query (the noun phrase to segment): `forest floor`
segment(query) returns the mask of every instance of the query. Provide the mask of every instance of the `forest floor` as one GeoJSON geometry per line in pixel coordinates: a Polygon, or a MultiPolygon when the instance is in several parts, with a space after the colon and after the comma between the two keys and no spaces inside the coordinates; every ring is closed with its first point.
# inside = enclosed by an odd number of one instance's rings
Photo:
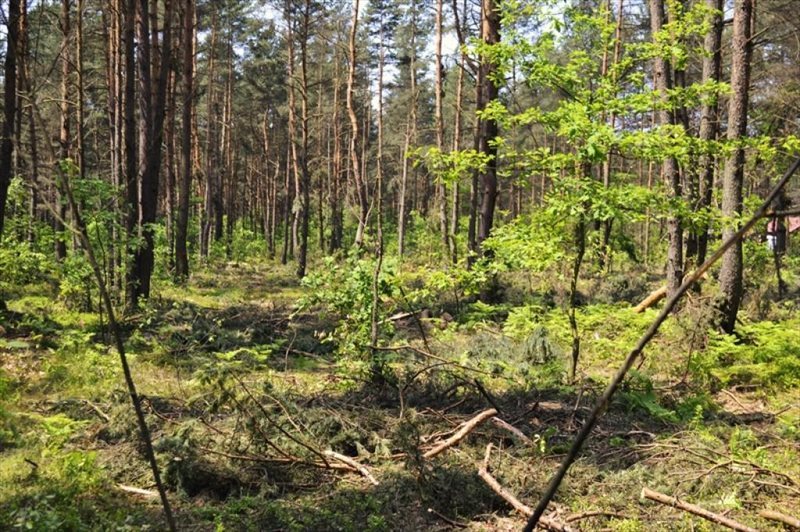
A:
{"type": "MultiPolygon", "coordinates": [[[[478,475],[490,443],[488,471],[506,490],[533,507],[603,387],[655,311],[634,315],[628,302],[587,306],[580,313],[584,350],[577,384],[563,384],[564,355],[550,356],[548,345],[566,344],[563,310],[553,310],[547,319],[554,338],[513,339],[498,321],[443,316],[397,321],[393,350],[385,352],[395,380],[373,383],[321,340],[333,324],[319,308],[297,310],[296,303],[306,292],[287,270],[271,264],[226,264],[195,276],[186,290],[164,284],[142,314],[125,318],[125,328],[134,372],[180,527],[189,530],[518,530],[525,520],[478,475]],[[433,458],[424,454],[453,435],[469,420],[491,407],[521,435],[490,419],[433,458]],[[326,454],[328,449],[356,460],[373,479],[326,454]]],[[[782,528],[758,515],[765,508],[797,516],[800,495],[800,387],[780,379],[798,368],[781,369],[763,386],[758,361],[720,376],[716,365],[722,357],[748,350],[783,349],[743,338],[737,345],[713,338],[714,356],[696,347],[701,321],[690,307],[669,322],[599,424],[561,488],[547,516],[576,530],[710,530],[720,526],[640,496],[643,488],[664,492],[760,530],[782,528]]],[[[163,529],[163,520],[115,353],[96,314],[68,310],[42,287],[10,301],[0,332],[0,529],[126,530],[163,529]]],[[[773,328],[744,329],[775,341],[786,328],[798,329],[798,313],[794,308],[769,322],[773,328]]]]}

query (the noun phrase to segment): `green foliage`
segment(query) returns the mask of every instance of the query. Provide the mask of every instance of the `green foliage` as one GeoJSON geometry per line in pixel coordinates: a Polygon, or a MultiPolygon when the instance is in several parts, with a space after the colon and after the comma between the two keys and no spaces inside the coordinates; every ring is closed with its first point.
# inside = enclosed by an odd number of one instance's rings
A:
{"type": "Polygon", "coordinates": [[[697,370],[706,371],[726,385],[749,384],[773,387],[794,387],[800,384],[800,321],[796,318],[780,322],[765,321],[741,324],[737,330],[739,336],[725,335],[714,331],[710,332],[708,349],[697,370]]]}
{"type": "MultiPolygon", "coordinates": [[[[304,310],[320,305],[337,324],[330,335],[326,335],[322,341],[334,343],[338,353],[343,356],[349,356],[366,353],[371,339],[371,314],[375,265],[375,260],[351,255],[341,262],[337,262],[334,258],[326,258],[321,269],[303,278],[303,284],[309,291],[309,295],[301,300],[299,308],[304,310]]],[[[397,308],[393,300],[397,286],[397,278],[394,272],[396,265],[392,260],[385,260],[378,283],[378,296],[380,300],[378,320],[382,336],[392,333],[392,324],[384,319],[397,308]]]]}
{"type": "Polygon", "coordinates": [[[94,301],[99,302],[99,294],[90,263],[81,252],[68,255],[62,264],[59,289],[60,295],[68,308],[86,311],[92,311],[94,301]]]}
{"type": "Polygon", "coordinates": [[[22,241],[11,238],[5,238],[0,245],[0,295],[16,292],[27,285],[48,281],[54,273],[56,268],[52,253],[46,253],[31,245],[26,241],[22,241]]]}

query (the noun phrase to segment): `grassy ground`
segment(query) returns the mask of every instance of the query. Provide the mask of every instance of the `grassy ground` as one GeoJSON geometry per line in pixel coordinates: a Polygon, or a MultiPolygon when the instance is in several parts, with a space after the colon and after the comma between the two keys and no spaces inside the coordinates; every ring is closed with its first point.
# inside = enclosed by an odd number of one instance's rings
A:
{"type": "MultiPolygon", "coordinates": [[[[378,382],[368,378],[354,357],[333,356],[331,345],[321,341],[334,324],[316,306],[298,313],[296,303],[305,293],[288,271],[272,265],[229,264],[195,276],[186,290],[163,284],[146,310],[126,321],[127,346],[181,528],[200,530],[516,530],[524,521],[477,476],[487,445],[491,443],[490,473],[525,504],[533,506],[608,378],[654,313],[634,314],[627,302],[586,305],[579,314],[583,346],[579,380],[565,385],[569,334],[564,311],[532,299],[493,307],[467,306],[451,320],[436,312],[424,322],[426,349],[415,320],[397,321],[393,346],[411,344],[451,363],[406,349],[385,352],[393,378],[378,382]],[[421,453],[487,407],[525,434],[526,441],[489,422],[434,459],[424,459],[421,453]],[[377,487],[357,473],[323,467],[326,448],[357,459],[377,478],[377,487]]],[[[670,494],[760,529],[781,529],[757,515],[762,508],[796,514],[800,504],[799,318],[793,305],[772,309],[769,321],[744,322],[739,340],[709,335],[701,298],[695,296],[678,318],[670,321],[609,409],[558,494],[550,517],[584,530],[713,530],[714,524],[639,497],[643,486],[670,494]]],[[[164,528],[157,500],[127,488],[154,489],[116,359],[98,315],[68,310],[45,290],[29,289],[26,296],[10,301],[0,340],[0,529],[131,530],[164,528]]]]}

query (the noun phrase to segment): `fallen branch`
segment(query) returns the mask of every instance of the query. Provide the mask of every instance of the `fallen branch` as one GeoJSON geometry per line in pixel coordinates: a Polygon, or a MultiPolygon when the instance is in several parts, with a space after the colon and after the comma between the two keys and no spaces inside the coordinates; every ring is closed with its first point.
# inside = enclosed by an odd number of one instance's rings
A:
{"type": "Polygon", "coordinates": [[[800,519],[775,511],[769,510],[761,510],[758,515],[765,519],[779,522],[784,524],[790,527],[800,530],[800,519]]]}
{"type": "Polygon", "coordinates": [[[532,440],[527,436],[519,429],[515,427],[509,423],[497,417],[493,417],[491,420],[494,425],[498,427],[506,430],[510,432],[519,439],[526,444],[533,444],[532,440]]]}
{"type": "MultiPolygon", "coordinates": [[[[479,475],[493,491],[507,502],[516,510],[527,517],[529,517],[533,514],[533,510],[518,499],[510,492],[503,487],[488,471],[489,460],[491,452],[492,444],[487,445],[484,461],[477,471],[479,475]]],[[[548,528],[559,531],[568,531],[572,528],[545,517],[540,518],[541,524],[548,528]]]]}
{"type": "Polygon", "coordinates": [[[480,413],[468,421],[452,436],[424,453],[423,457],[427,459],[435,457],[462,440],[477,427],[489,419],[497,414],[497,410],[493,409],[489,409],[480,413]]]}
{"type": "Polygon", "coordinates": [[[571,515],[565,518],[565,521],[569,523],[593,517],[607,517],[612,518],[627,519],[628,517],[624,514],[618,512],[598,510],[593,510],[571,515]]]}
{"type": "Polygon", "coordinates": [[[651,293],[634,308],[634,313],[640,313],[658,302],[666,296],[667,292],[667,287],[668,286],[664,285],[651,293]]]}
{"type": "Polygon", "coordinates": [[[365,466],[346,456],[335,452],[331,450],[327,450],[323,453],[329,457],[339,461],[355,469],[373,485],[378,486],[379,483],[365,466]]]}
{"type": "Polygon", "coordinates": [[[792,176],[800,167],[800,157],[798,157],[788,170],[772,189],[765,200],[748,221],[738,230],[724,241],[720,246],[705,262],[686,278],[678,289],[670,296],[657,316],[629,353],[601,396],[578,434],[559,468],[550,481],[534,511],[524,529],[525,532],[532,532],[558,489],[568,470],[577,457],[596,424],[609,405],[610,401],[631,368],[685,293],[736,243],[740,241],[762,218],[792,176]]]}
{"type": "Polygon", "coordinates": [[[742,532],[757,532],[756,529],[740,523],[724,516],[714,513],[696,505],[681,501],[678,498],[669,496],[646,488],[642,488],[642,497],[676,508],[703,518],[711,522],[742,532]]]}
{"type": "Polygon", "coordinates": [[[90,407],[93,411],[107,423],[111,421],[109,415],[104,412],[95,404],[88,400],[84,400],[85,404],[90,407]]]}
{"type": "Polygon", "coordinates": [[[240,455],[212,449],[208,447],[200,446],[199,449],[206,452],[233,460],[276,465],[277,466],[288,466],[301,465],[323,469],[352,472],[358,472],[358,470],[352,466],[343,463],[339,464],[335,463],[318,461],[311,461],[289,455],[282,457],[269,457],[253,455],[240,455]]]}
{"type": "Polygon", "coordinates": [[[125,492],[142,496],[149,498],[158,498],[159,494],[153,491],[126,485],[119,484],[115,487],[120,490],[125,492]]]}
{"type": "MultiPolygon", "coordinates": [[[[650,293],[642,302],[640,302],[634,309],[634,313],[640,313],[658,302],[667,296],[667,286],[665,285],[650,293]]],[[[691,272],[684,277],[684,281],[690,278],[694,272],[691,272]]],[[[700,278],[702,280],[706,280],[708,276],[705,272],[700,278]]]]}

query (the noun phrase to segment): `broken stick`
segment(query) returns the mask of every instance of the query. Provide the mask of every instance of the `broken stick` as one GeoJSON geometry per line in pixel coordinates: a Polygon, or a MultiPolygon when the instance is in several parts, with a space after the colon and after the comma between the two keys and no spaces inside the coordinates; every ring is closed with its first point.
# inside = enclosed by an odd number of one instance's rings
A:
{"type": "Polygon", "coordinates": [[[454,435],[435,446],[423,454],[423,458],[430,459],[440,454],[447,449],[458,443],[477,427],[498,413],[496,409],[490,409],[480,413],[465,423],[454,435]]]}
{"type": "Polygon", "coordinates": [[[119,484],[115,487],[120,490],[129,493],[145,497],[154,499],[159,497],[159,493],[150,490],[119,484]]]}
{"type": "Polygon", "coordinates": [[[645,487],[642,490],[642,497],[673,507],[698,516],[717,524],[742,532],[757,532],[756,529],[740,523],[729,518],[712,512],[693,504],[682,501],[675,497],[669,496],[649,489],[645,487]]]}
{"type": "MultiPolygon", "coordinates": [[[[488,471],[488,467],[492,444],[487,445],[484,461],[478,470],[479,476],[483,479],[492,490],[512,506],[516,510],[527,517],[532,516],[533,510],[518,499],[510,492],[500,485],[500,484],[488,471]]],[[[572,530],[569,526],[564,525],[546,517],[542,517],[539,522],[549,529],[560,531],[568,531],[572,530]]]]}
{"type": "Polygon", "coordinates": [[[496,426],[503,429],[507,430],[519,439],[526,444],[533,444],[532,440],[516,427],[498,417],[493,417],[491,421],[496,426]]]}
{"type": "Polygon", "coordinates": [[[327,450],[323,453],[328,457],[335,459],[353,468],[369,481],[372,485],[378,486],[379,483],[365,466],[357,462],[351,458],[333,451],[331,450],[327,450]]]}

